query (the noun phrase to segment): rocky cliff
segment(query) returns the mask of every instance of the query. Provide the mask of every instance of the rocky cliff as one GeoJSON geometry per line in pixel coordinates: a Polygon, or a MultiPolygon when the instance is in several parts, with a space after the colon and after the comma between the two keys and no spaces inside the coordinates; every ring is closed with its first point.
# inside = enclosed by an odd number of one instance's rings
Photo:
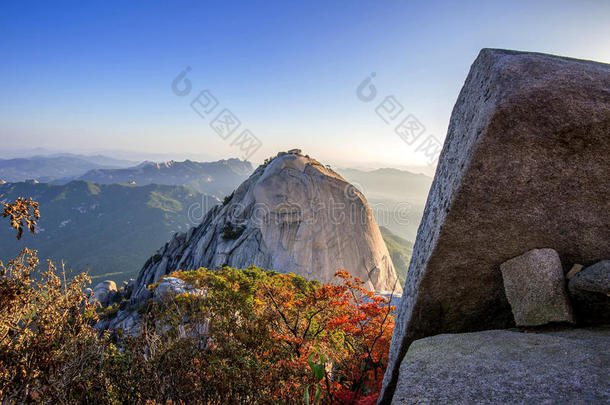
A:
{"type": "Polygon", "coordinates": [[[389,292],[396,288],[395,293],[401,293],[393,264],[367,201],[362,194],[339,175],[315,160],[303,155],[297,149],[287,153],[282,152],[259,168],[227,198],[223,204],[212,209],[199,226],[178,234],[145,263],[135,283],[131,301],[143,300],[150,294],[146,287],[168,273],[179,269],[218,268],[225,266],[243,268],[253,265],[282,272],[290,272],[323,282],[333,282],[335,271],[344,269],[365,281],[368,288],[381,292],[389,292]]]}

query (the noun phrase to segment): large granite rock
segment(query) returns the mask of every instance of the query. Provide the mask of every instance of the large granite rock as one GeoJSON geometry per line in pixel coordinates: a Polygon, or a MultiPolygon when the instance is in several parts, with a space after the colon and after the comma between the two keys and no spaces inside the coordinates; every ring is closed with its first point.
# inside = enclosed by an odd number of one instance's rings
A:
{"type": "Polygon", "coordinates": [[[136,280],[132,301],[138,301],[151,296],[146,286],[159,280],[165,275],[178,269],[217,268],[224,266],[243,268],[253,265],[282,272],[290,272],[323,282],[336,282],[335,271],[344,269],[365,281],[368,288],[385,293],[396,287],[396,293],[401,293],[392,261],[367,201],[359,191],[336,173],[313,159],[302,155],[298,149],[287,153],[282,153],[255,171],[250,178],[240,185],[226,203],[210,210],[199,227],[177,235],[147,261],[136,280]]]}
{"type": "Polygon", "coordinates": [[[399,379],[393,399],[391,404],[601,404],[610,402],[610,330],[606,329],[594,330],[577,330],[549,333],[522,333],[499,330],[472,333],[439,335],[415,341],[409,349],[400,367],[399,379]]]}
{"type": "Polygon", "coordinates": [[[575,306],[577,317],[580,322],[589,324],[610,323],[610,260],[604,260],[582,270],[570,279],[568,287],[575,306]]]}
{"type": "Polygon", "coordinates": [[[567,269],[574,263],[588,265],[610,256],[610,158],[610,65],[540,54],[484,49],[473,64],[454,108],[446,138],[417,237],[393,337],[390,357],[380,401],[389,403],[398,378],[398,368],[411,342],[422,337],[447,332],[459,332],[509,327],[513,324],[513,316],[504,292],[500,264],[531,249],[545,247],[555,248],[567,269]]]}
{"type": "Polygon", "coordinates": [[[521,255],[502,263],[500,267],[503,279],[505,292],[517,325],[522,326],[538,326],[550,323],[565,322],[574,322],[571,304],[566,290],[564,276],[560,259],[558,253],[552,249],[534,249],[521,255]]]}

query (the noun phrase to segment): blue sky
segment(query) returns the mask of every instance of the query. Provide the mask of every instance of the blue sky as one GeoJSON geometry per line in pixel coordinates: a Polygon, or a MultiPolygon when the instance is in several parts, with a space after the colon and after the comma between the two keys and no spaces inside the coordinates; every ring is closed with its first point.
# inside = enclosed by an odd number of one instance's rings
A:
{"type": "Polygon", "coordinates": [[[199,90],[208,89],[218,98],[220,108],[229,108],[250,131],[262,141],[262,147],[250,158],[257,163],[280,150],[299,147],[316,158],[334,165],[416,167],[429,171],[424,155],[402,141],[374,111],[383,96],[392,95],[426,127],[426,134],[444,139],[451,110],[470,66],[482,47],[491,47],[546,52],[610,63],[610,1],[506,1],[414,2],[400,1],[270,2],[2,2],[0,8],[0,139],[6,149],[37,147],[70,151],[131,150],[172,155],[217,158],[240,157],[243,152],[210,129],[211,116],[204,120],[188,106],[199,90]],[[356,87],[373,71],[379,97],[367,104],[356,98],[356,87]],[[171,93],[171,81],[188,65],[193,92],[181,98],[171,93]]]}

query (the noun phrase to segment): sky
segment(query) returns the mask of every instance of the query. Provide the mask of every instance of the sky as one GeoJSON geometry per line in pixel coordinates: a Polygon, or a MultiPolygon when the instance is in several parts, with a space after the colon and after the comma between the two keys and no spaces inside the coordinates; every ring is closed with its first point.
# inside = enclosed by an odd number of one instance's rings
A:
{"type": "Polygon", "coordinates": [[[483,47],[543,52],[610,63],[610,1],[349,1],[207,2],[200,1],[126,2],[55,2],[0,2],[0,143],[5,150],[35,148],[83,153],[104,151],[125,157],[125,151],[153,157],[215,159],[239,157],[258,163],[284,149],[299,148],[324,163],[345,167],[396,167],[431,173],[435,160],[419,147],[426,140],[444,141],[453,105],[472,62],[483,47]],[[419,141],[409,144],[394,132],[397,122],[417,120],[419,141]],[[389,120],[386,96],[399,103],[397,119],[389,120]],[[369,102],[357,88],[369,77],[362,90],[374,86],[377,95],[369,102]],[[241,125],[224,126],[228,110],[241,125]],[[191,90],[178,76],[185,71],[191,90]]]}

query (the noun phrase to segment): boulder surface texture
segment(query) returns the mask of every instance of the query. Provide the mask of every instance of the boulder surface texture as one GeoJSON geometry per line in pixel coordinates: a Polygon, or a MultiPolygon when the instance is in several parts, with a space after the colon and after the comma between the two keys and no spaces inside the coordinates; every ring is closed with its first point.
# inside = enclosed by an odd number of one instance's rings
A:
{"type": "Polygon", "coordinates": [[[335,272],[343,269],[365,281],[367,288],[380,292],[401,293],[401,286],[396,283],[397,276],[387,248],[365,197],[353,186],[336,173],[315,160],[301,154],[298,149],[289,153],[281,152],[269,162],[259,167],[223,204],[211,209],[199,226],[178,234],[146,262],[136,281],[131,301],[145,299],[150,293],[146,287],[172,271],[196,269],[202,267],[213,269],[225,266],[244,268],[252,265],[285,273],[292,273],[327,283],[336,282],[335,272]]]}
{"type": "Polygon", "coordinates": [[[610,102],[610,65],[541,54],[489,49],[483,49],[473,64],[453,110],[446,138],[418,232],[394,331],[380,402],[389,404],[397,382],[400,363],[413,340],[436,334],[504,328],[513,326],[513,316],[504,291],[500,264],[531,249],[550,247],[556,250],[567,270],[575,263],[589,265],[610,256],[610,102]]]}
{"type": "Polygon", "coordinates": [[[559,256],[554,249],[535,249],[507,261],[500,265],[504,284],[505,292],[513,313],[517,326],[538,326],[553,323],[574,321],[571,303],[566,290],[566,284],[559,256]]]}
{"type": "Polygon", "coordinates": [[[458,334],[439,335],[414,341],[400,367],[400,377],[392,402],[394,404],[599,404],[610,402],[610,353],[607,349],[610,342],[610,329],[595,330],[576,330],[546,333],[523,333],[499,330],[458,334]]]}

